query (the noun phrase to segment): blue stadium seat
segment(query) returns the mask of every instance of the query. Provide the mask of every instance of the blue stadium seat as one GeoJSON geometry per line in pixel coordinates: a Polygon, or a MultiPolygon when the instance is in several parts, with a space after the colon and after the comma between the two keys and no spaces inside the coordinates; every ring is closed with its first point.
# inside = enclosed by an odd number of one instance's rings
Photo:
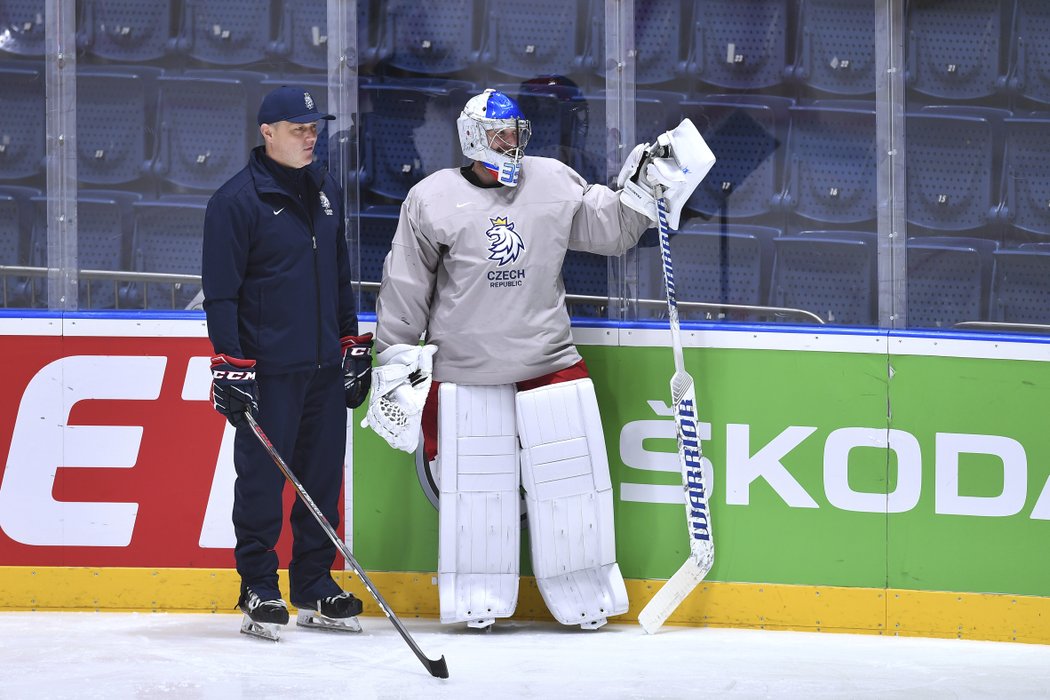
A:
{"type": "Polygon", "coordinates": [[[0,66],[0,181],[12,182],[42,175],[44,171],[45,145],[45,87],[42,66],[38,67],[6,64],[0,66]]]}
{"type": "Polygon", "coordinates": [[[986,117],[938,112],[920,112],[906,115],[907,218],[910,224],[932,230],[958,232],[978,230],[998,220],[998,197],[994,159],[1001,147],[994,124],[986,117]]]}
{"type": "Polygon", "coordinates": [[[583,95],[578,87],[566,79],[553,77],[511,84],[499,84],[492,86],[516,100],[532,127],[532,134],[526,150],[527,155],[550,157],[572,165],[570,128],[573,121],[573,107],[579,107],[579,102],[569,102],[583,95]]]}
{"type": "MultiPolygon", "coordinates": [[[[624,143],[622,149],[618,149],[609,143],[609,133],[606,125],[607,95],[605,91],[597,91],[570,100],[570,130],[569,141],[572,159],[570,163],[578,173],[591,183],[608,184],[614,179],[635,143],[624,143]]],[[[681,120],[681,103],[685,97],[682,93],[648,90],[637,90],[635,101],[635,142],[653,142],[659,134],[675,127],[681,120]]]]}
{"type": "MultiPolygon", "coordinates": [[[[125,271],[130,269],[130,251],[132,235],[132,205],[143,198],[139,194],[125,191],[107,190],[80,190],[77,194],[77,255],[79,270],[125,271]]],[[[112,280],[87,280],[82,278],[79,282],[78,309],[111,309],[126,298],[127,282],[112,280]]],[[[35,197],[37,224],[33,233],[32,255],[34,265],[43,266],[47,264],[46,196],[35,197]]],[[[46,289],[46,280],[41,280],[38,290],[46,289]]]]}
{"type": "Polygon", "coordinates": [[[960,322],[986,320],[993,267],[993,253],[999,246],[997,241],[983,238],[955,236],[925,236],[907,239],[907,316],[909,328],[934,328],[951,327],[960,322]]]}
{"type": "Polygon", "coordinates": [[[273,28],[270,0],[184,0],[177,47],[193,59],[217,66],[235,66],[256,63],[268,58],[273,45],[273,28]]]}
{"type": "Polygon", "coordinates": [[[807,310],[816,314],[829,323],[843,325],[873,325],[876,315],[876,239],[874,233],[843,231],[807,231],[797,235],[781,236],[774,239],[775,252],[769,305],[807,310]]]}
{"type": "MultiPolygon", "coordinates": [[[[315,70],[328,70],[328,28],[327,24],[328,0],[297,0],[293,2],[287,0],[283,3],[281,23],[278,38],[274,45],[274,52],[298,67],[315,70]]],[[[366,0],[357,0],[357,36],[359,40],[357,48],[359,63],[373,61],[375,48],[370,38],[369,28],[371,3],[366,0]]]]}
{"type": "Polygon", "coordinates": [[[1029,100],[1045,105],[1050,103],[1050,53],[1046,49],[1047,38],[1050,34],[1050,5],[1043,0],[1016,0],[1015,31],[1009,42],[1010,47],[1015,53],[1013,57],[1013,71],[1009,84],[1012,91],[1029,100]]]}
{"type": "Polygon", "coordinates": [[[487,32],[482,57],[500,73],[520,78],[526,78],[544,75],[574,73],[583,68],[585,39],[590,27],[586,11],[588,0],[531,0],[525,3],[518,0],[489,0],[487,32]]]}
{"type": "Polygon", "coordinates": [[[0,52],[22,57],[42,58],[45,54],[45,0],[5,0],[0,6],[0,32],[3,36],[3,40],[0,44],[0,52]]]}
{"type": "Polygon", "coordinates": [[[876,140],[874,108],[798,106],[790,108],[790,125],[783,191],[779,202],[786,210],[806,219],[824,223],[857,225],[873,222],[876,215],[876,140]]]}
{"type": "Polygon", "coordinates": [[[161,69],[149,67],[102,67],[80,66],[77,73],[77,118],[78,180],[89,185],[132,184],[148,173],[153,146],[152,137],[155,123],[156,81],[161,69]]]}
{"type": "Polygon", "coordinates": [[[1004,206],[1004,215],[1016,230],[1027,236],[1050,237],[1050,114],[1039,118],[1014,118],[1006,120],[1006,141],[1003,192],[1004,206]]]}
{"type": "MultiPolygon", "coordinates": [[[[200,275],[202,250],[204,218],[208,196],[179,195],[155,200],[140,201],[133,204],[134,226],[132,257],[134,271],[141,272],[200,275]]],[[[184,309],[200,290],[200,284],[174,284],[150,283],[133,285],[129,292],[129,305],[141,304],[150,309],[184,309]]]]}
{"type": "Polygon", "coordinates": [[[443,0],[439,2],[418,3],[408,0],[388,0],[385,11],[379,18],[381,36],[378,41],[380,61],[397,69],[425,75],[445,75],[465,71],[479,61],[478,51],[483,8],[481,0],[443,0]]]}
{"type": "MultiPolygon", "coordinates": [[[[361,211],[359,220],[360,232],[359,248],[360,254],[360,281],[365,282],[381,283],[384,260],[391,249],[391,242],[397,226],[400,207],[393,205],[373,205],[361,211]]],[[[359,311],[370,312],[375,310],[376,292],[362,291],[359,311]]]]}
{"type": "Polygon", "coordinates": [[[791,72],[792,77],[804,86],[839,96],[861,96],[873,94],[875,89],[875,4],[866,0],[800,0],[796,57],[791,72]]]}
{"type": "Polygon", "coordinates": [[[753,217],[769,213],[780,190],[781,157],[787,111],[792,101],[786,98],[742,95],[716,95],[682,102],[683,116],[690,117],[717,157],[715,165],[687,203],[687,208],[704,216],[753,217]]]}
{"type": "MultiPolygon", "coordinates": [[[[634,83],[651,86],[680,78],[686,74],[689,43],[681,31],[689,25],[689,4],[678,0],[649,0],[645,2],[635,2],[634,41],[635,54],[634,83]]],[[[586,63],[599,78],[605,78],[606,70],[604,33],[601,29],[605,21],[603,2],[592,2],[591,35],[586,63]]]]}
{"type": "Polygon", "coordinates": [[[460,166],[464,161],[460,148],[456,120],[466,101],[476,90],[471,83],[433,79],[401,79],[401,80],[361,85],[363,134],[362,139],[363,171],[361,177],[362,186],[372,193],[383,197],[403,200],[409,189],[425,176],[444,168],[460,166]]]}
{"type": "Polygon", "coordinates": [[[991,306],[991,319],[996,322],[1050,324],[1050,251],[1044,246],[1022,247],[1015,249],[999,250],[995,252],[995,267],[991,306]]]}
{"type": "MultiPolygon", "coordinates": [[[[34,225],[33,198],[41,196],[38,189],[16,186],[0,186],[0,265],[9,266],[24,266],[32,264],[31,255],[31,236],[34,225]]],[[[36,287],[26,277],[10,276],[5,274],[0,282],[0,301],[5,308],[36,306],[40,304],[30,297],[36,287]]]]}
{"type": "MultiPolygon", "coordinates": [[[[571,250],[566,253],[562,270],[562,278],[565,286],[566,294],[607,297],[609,293],[608,284],[608,273],[609,257],[580,251],[571,250]]],[[[568,301],[567,304],[570,315],[576,317],[605,318],[607,303],[580,302],[568,301]]]]}
{"type": "Polygon", "coordinates": [[[214,191],[246,164],[249,150],[259,139],[255,116],[258,105],[258,82],[252,83],[244,76],[232,78],[199,75],[169,76],[159,77],[159,125],[157,155],[152,165],[152,172],[170,185],[179,188],[214,191]]]}
{"type": "Polygon", "coordinates": [[[172,0],[152,0],[146,3],[139,0],[82,0],[77,33],[77,48],[92,56],[107,60],[137,63],[163,60],[174,51],[175,43],[172,19],[172,0]]]}
{"type": "Polygon", "coordinates": [[[789,0],[694,0],[694,39],[693,54],[688,71],[707,84],[731,89],[771,88],[782,83],[787,62],[787,30],[789,18],[789,0]]]}
{"type": "MultiPolygon", "coordinates": [[[[764,305],[768,297],[768,284],[773,258],[773,241],[780,233],[779,229],[762,226],[735,224],[707,224],[691,221],[685,223],[670,239],[675,276],[675,289],[678,302],[699,302],[750,305],[764,305]]],[[[641,294],[645,298],[661,299],[665,297],[661,257],[656,230],[650,230],[644,234],[639,246],[645,272],[641,294]]],[[[680,307],[679,312],[682,319],[704,319],[759,320],[761,315],[757,312],[725,311],[689,311],[680,307]]],[[[656,309],[656,316],[665,316],[664,309],[656,309]]]]}
{"type": "Polygon", "coordinates": [[[1005,88],[1003,45],[1004,12],[1012,3],[999,0],[910,0],[907,6],[906,22],[906,84],[917,93],[931,98],[960,100],[992,97],[1005,88]]]}

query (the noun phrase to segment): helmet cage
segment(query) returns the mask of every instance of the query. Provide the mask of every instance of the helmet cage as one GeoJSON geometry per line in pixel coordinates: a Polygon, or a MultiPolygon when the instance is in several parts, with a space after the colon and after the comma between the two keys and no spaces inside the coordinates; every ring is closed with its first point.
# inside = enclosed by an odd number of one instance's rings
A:
{"type": "MultiPolygon", "coordinates": [[[[479,161],[496,176],[500,183],[510,186],[516,186],[526,145],[531,137],[531,125],[529,120],[519,117],[495,118],[486,116],[476,108],[482,105],[473,104],[476,98],[468,103],[457,121],[462,151],[467,158],[479,161]],[[517,144],[510,139],[505,138],[502,134],[509,130],[517,135],[517,144]]],[[[487,98],[491,91],[482,94],[487,98]]]]}

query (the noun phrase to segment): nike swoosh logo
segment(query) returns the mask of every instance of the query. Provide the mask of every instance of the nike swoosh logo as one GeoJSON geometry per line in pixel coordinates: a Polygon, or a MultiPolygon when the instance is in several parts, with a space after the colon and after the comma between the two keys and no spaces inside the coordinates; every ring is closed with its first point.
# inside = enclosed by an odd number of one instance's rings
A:
{"type": "Polygon", "coordinates": [[[285,208],[286,207],[282,207],[282,208],[274,210],[273,211],[274,215],[279,215],[285,208]]]}
{"type": "Polygon", "coordinates": [[[465,203],[460,203],[455,206],[458,208],[460,208],[468,205],[472,203],[470,202],[463,202],[465,203]]]}

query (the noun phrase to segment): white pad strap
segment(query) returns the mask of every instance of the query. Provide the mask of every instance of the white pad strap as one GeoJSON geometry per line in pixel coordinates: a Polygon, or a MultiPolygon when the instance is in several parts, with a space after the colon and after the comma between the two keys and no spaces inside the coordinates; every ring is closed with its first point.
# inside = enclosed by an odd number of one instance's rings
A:
{"type": "Polygon", "coordinates": [[[475,622],[510,616],[516,607],[518,590],[520,537],[520,507],[518,445],[515,422],[513,385],[471,386],[442,383],[438,393],[439,531],[438,565],[440,616],[442,622],[475,622]]]}
{"type": "Polygon", "coordinates": [[[673,130],[660,134],[655,145],[641,144],[632,151],[618,177],[618,186],[622,189],[620,197],[624,204],[649,217],[655,224],[658,220],[655,203],[656,186],[661,186],[667,205],[670,228],[678,230],[682,210],[696,188],[715,164],[716,158],[691,121],[687,117],[673,130]]]}
{"type": "Polygon", "coordinates": [[[522,482],[525,488],[534,572],[542,596],[555,618],[564,624],[600,626],[608,616],[625,613],[628,608],[626,588],[616,560],[612,491],[603,433],[592,380],[582,379],[520,392],[516,397],[518,430],[522,448],[522,482]]]}
{"type": "Polygon", "coordinates": [[[372,388],[370,402],[361,427],[370,427],[393,447],[411,453],[417,448],[423,411],[432,382],[433,356],[437,349],[434,345],[418,346],[397,343],[378,354],[377,359],[378,366],[372,371],[372,388]]]}

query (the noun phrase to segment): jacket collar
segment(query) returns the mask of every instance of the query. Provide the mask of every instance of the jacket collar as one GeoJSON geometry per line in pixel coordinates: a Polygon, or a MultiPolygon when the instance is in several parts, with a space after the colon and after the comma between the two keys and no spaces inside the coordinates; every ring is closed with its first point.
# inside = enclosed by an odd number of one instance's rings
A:
{"type": "MultiPolygon", "coordinates": [[[[266,157],[264,145],[253,148],[249,160],[249,169],[252,175],[256,189],[260,193],[272,193],[281,194],[295,199],[295,195],[275,179],[263,161],[266,157]]],[[[307,166],[307,176],[311,178],[316,189],[321,191],[325,176],[325,168],[316,161],[307,166]]]]}

